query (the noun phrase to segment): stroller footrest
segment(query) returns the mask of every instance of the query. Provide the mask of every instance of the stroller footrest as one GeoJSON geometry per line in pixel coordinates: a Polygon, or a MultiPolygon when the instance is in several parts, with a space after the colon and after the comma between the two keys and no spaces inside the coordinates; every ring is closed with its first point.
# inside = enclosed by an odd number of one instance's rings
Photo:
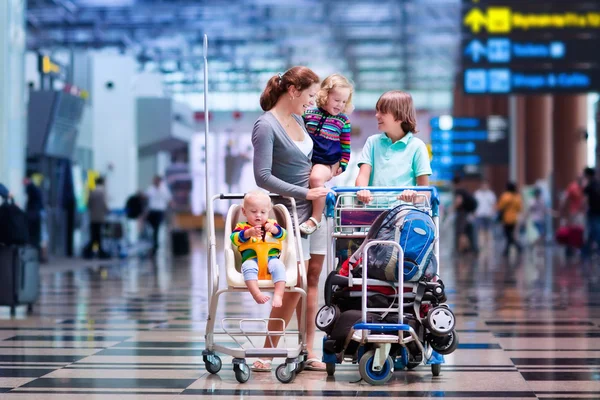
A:
{"type": "Polygon", "coordinates": [[[255,349],[248,349],[245,351],[246,357],[288,357],[288,350],[284,349],[272,348],[257,348],[255,349]]]}
{"type": "Polygon", "coordinates": [[[360,323],[356,324],[352,327],[356,330],[369,330],[377,332],[382,332],[403,331],[408,331],[412,328],[408,325],[404,324],[389,324],[367,323],[360,323]]]}

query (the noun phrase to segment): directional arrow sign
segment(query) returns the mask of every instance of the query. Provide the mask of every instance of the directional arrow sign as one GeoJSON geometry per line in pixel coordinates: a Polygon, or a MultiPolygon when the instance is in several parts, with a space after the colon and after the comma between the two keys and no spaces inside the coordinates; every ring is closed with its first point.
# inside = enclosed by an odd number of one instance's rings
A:
{"type": "Polygon", "coordinates": [[[481,57],[482,56],[487,55],[487,47],[478,40],[474,38],[467,46],[465,52],[466,56],[471,56],[473,62],[478,63],[481,57]]]}
{"type": "Polygon", "coordinates": [[[473,33],[479,33],[483,25],[487,28],[487,19],[486,17],[479,8],[473,8],[468,12],[464,18],[463,22],[465,26],[470,26],[473,33]]]}

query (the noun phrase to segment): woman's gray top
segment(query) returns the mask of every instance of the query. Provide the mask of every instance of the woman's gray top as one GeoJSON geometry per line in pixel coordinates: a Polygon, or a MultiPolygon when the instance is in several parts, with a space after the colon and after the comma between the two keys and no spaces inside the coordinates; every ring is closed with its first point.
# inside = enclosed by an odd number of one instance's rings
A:
{"type": "MultiPolygon", "coordinates": [[[[255,122],[252,135],[252,142],[254,149],[254,159],[253,163],[255,180],[258,186],[271,192],[286,196],[295,197],[298,215],[300,222],[306,221],[312,213],[312,202],[306,200],[309,184],[309,177],[312,165],[311,160],[312,153],[307,157],[292,140],[275,117],[271,112],[265,112],[255,122]]],[[[294,117],[306,133],[303,120],[300,116],[294,115],[294,117]]],[[[290,209],[289,202],[281,201],[290,209]]]]}

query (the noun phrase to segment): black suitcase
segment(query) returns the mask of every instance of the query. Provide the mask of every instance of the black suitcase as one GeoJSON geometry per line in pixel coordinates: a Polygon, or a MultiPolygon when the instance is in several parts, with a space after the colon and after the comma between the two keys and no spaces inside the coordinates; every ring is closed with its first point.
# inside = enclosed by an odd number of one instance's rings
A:
{"type": "Polygon", "coordinates": [[[184,256],[189,254],[190,250],[189,236],[187,231],[179,230],[173,230],[171,233],[171,242],[172,252],[173,256],[184,256]]]}
{"type": "Polygon", "coordinates": [[[39,267],[40,269],[38,250],[30,246],[4,246],[0,245],[0,306],[10,306],[11,310],[11,315],[14,315],[16,306],[21,305],[28,305],[28,311],[31,311],[34,303],[38,300],[40,282],[39,267]]]}

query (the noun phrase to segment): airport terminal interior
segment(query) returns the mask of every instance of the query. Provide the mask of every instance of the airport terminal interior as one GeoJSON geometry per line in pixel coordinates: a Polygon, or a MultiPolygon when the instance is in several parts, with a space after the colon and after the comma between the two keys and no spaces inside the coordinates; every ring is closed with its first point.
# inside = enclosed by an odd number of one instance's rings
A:
{"type": "Polygon", "coordinates": [[[303,398],[600,399],[600,140],[600,2],[595,0],[295,0],[0,0],[0,399],[226,399],[303,398]]]}

